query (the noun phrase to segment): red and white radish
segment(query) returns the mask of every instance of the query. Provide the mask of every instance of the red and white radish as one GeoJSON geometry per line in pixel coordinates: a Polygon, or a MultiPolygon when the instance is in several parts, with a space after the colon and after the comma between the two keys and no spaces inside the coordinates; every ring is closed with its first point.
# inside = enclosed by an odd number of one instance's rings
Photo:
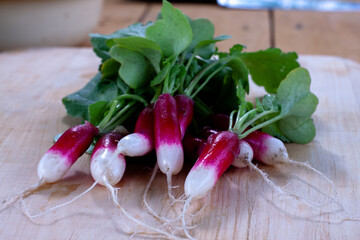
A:
{"type": "Polygon", "coordinates": [[[193,118],[193,112],[194,104],[193,100],[186,96],[186,95],[181,94],[175,96],[176,103],[177,109],[178,120],[180,128],[181,134],[181,139],[184,137],[185,133],[193,118]]]}
{"type": "Polygon", "coordinates": [[[61,179],[69,169],[81,155],[83,155],[88,148],[91,144],[95,136],[98,132],[98,129],[88,122],[85,122],[84,124],[73,127],[64,132],[51,148],[47,151],[38,164],[37,172],[40,179],[43,179],[45,183],[52,183],[57,181],[61,179]]]}
{"type": "Polygon", "coordinates": [[[228,131],[223,131],[210,136],[207,143],[195,164],[190,171],[185,180],[185,194],[187,198],[196,199],[204,197],[207,192],[211,190],[219,178],[232,163],[239,152],[239,141],[238,137],[235,133],[228,131]]]}
{"type": "Polygon", "coordinates": [[[186,178],[184,187],[185,195],[187,199],[184,205],[182,216],[182,220],[184,231],[187,237],[192,238],[188,232],[185,220],[186,211],[192,199],[198,199],[204,197],[214,186],[220,177],[233,162],[235,158],[239,153],[239,140],[237,134],[229,131],[223,131],[212,135],[208,139],[208,141],[195,164],[191,169],[186,178]]]}
{"type": "Polygon", "coordinates": [[[94,138],[98,133],[98,129],[86,120],[84,124],[83,124],[72,127],[63,133],[59,139],[55,143],[43,156],[38,163],[37,172],[39,179],[38,183],[16,194],[3,202],[0,206],[0,211],[4,210],[8,206],[24,196],[29,194],[45,183],[53,183],[59,181],[66,173],[79,157],[84,154],[91,144],[94,138]]]}
{"type": "Polygon", "coordinates": [[[251,146],[254,152],[254,159],[268,165],[273,165],[277,163],[282,163],[289,162],[289,159],[286,147],[285,146],[282,141],[270,135],[260,131],[255,131],[245,137],[245,141],[247,141],[251,146]]]}
{"type": "Polygon", "coordinates": [[[113,186],[118,183],[121,179],[125,171],[126,163],[124,155],[120,154],[115,154],[118,142],[124,135],[120,133],[114,132],[110,132],[101,137],[97,142],[93,151],[91,158],[90,168],[92,177],[102,185],[106,185],[105,182],[106,181],[113,186]]]}
{"type": "Polygon", "coordinates": [[[174,97],[166,93],[159,96],[154,106],[154,131],[155,147],[157,159],[157,163],[161,171],[167,176],[168,188],[168,194],[171,199],[174,200],[174,197],[171,192],[171,179],[172,175],[179,173],[182,168],[184,160],[184,155],[181,138],[181,131],[179,125],[177,111],[176,101],[174,97]]]}
{"type": "Polygon", "coordinates": [[[154,134],[153,111],[152,106],[147,106],[139,115],[135,126],[134,133],[128,135],[124,137],[118,142],[117,147],[116,153],[120,153],[126,156],[134,157],[137,156],[143,156],[151,152],[154,148],[154,134]]]}
{"type": "MultiPolygon", "coordinates": [[[[96,144],[92,154],[90,167],[92,175],[96,183],[98,183],[106,187],[109,191],[113,202],[128,219],[141,226],[153,231],[158,234],[161,234],[169,238],[173,238],[174,237],[170,234],[157,228],[151,226],[145,223],[130,215],[120,204],[118,198],[118,189],[113,186],[118,183],[121,179],[124,173],[126,165],[125,157],[122,153],[117,153],[118,142],[122,139],[124,135],[120,133],[115,131],[106,134],[99,139],[96,144]]],[[[89,191],[90,189],[86,190],[89,191]]]]}
{"type": "Polygon", "coordinates": [[[251,163],[253,159],[254,152],[250,145],[250,144],[243,140],[239,140],[239,152],[237,156],[235,158],[232,164],[234,166],[238,168],[243,168],[248,167],[251,163]]]}

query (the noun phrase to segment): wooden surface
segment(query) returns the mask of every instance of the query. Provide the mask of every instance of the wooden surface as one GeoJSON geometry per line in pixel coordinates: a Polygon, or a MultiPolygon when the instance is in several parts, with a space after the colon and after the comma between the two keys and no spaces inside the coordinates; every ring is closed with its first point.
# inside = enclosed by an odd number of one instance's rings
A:
{"type": "MultiPolygon", "coordinates": [[[[247,51],[255,51],[271,47],[277,47],[287,51],[295,51],[301,54],[310,54],[333,55],[348,58],[360,62],[360,12],[325,12],[303,11],[282,11],[280,10],[270,11],[239,10],[222,8],[213,3],[180,3],[177,0],[173,5],[180,9],[186,14],[193,18],[197,18],[201,17],[210,19],[214,23],[216,31],[216,35],[225,34],[233,36],[230,40],[222,42],[219,46],[220,50],[226,51],[237,42],[247,46],[247,51]]],[[[160,1],[155,1],[105,0],[102,19],[98,25],[94,32],[105,33],[111,33],[117,30],[125,27],[135,22],[141,22],[154,21],[161,7],[160,1]]],[[[82,46],[90,46],[89,40],[86,40],[82,46]]]]}
{"type": "MultiPolygon", "coordinates": [[[[96,72],[99,61],[89,48],[54,48],[0,53],[0,60],[0,124],[1,130],[0,151],[2,155],[0,159],[0,200],[6,199],[12,194],[30,186],[38,181],[36,172],[37,164],[43,153],[51,146],[53,136],[78,123],[76,119],[67,116],[61,102],[62,97],[82,87],[96,72]]],[[[352,239],[356,239],[360,234],[360,223],[356,221],[340,222],[342,216],[347,214],[343,211],[336,214],[324,214],[317,216],[321,212],[286,196],[280,196],[267,185],[259,175],[246,169],[230,168],[216,185],[212,192],[204,199],[193,202],[188,212],[195,213],[203,204],[207,207],[191,220],[193,224],[198,224],[196,229],[189,231],[198,239],[352,239]]],[[[312,77],[312,91],[319,97],[320,103],[314,117],[317,133],[315,140],[307,145],[288,144],[289,155],[293,160],[309,163],[333,181],[339,194],[339,199],[347,211],[349,216],[360,218],[360,160],[359,135],[360,103],[357,92],[360,87],[360,64],[338,57],[310,56],[302,56],[300,60],[303,66],[309,69],[312,77]]],[[[112,204],[104,187],[96,186],[91,192],[71,204],[40,217],[30,220],[22,214],[20,201],[0,213],[0,239],[128,239],[130,235],[126,233],[135,229],[135,225],[125,218],[112,204]]],[[[63,180],[57,183],[43,187],[25,199],[25,203],[30,214],[36,214],[56,205],[66,202],[86,189],[94,182],[89,175],[89,156],[85,155],[75,163],[63,180]]],[[[259,165],[275,183],[284,186],[286,190],[296,193],[310,200],[324,203],[329,200],[323,194],[334,195],[329,184],[316,174],[303,169],[285,165],[270,167],[259,165]]],[[[129,161],[125,176],[118,185],[120,202],[133,216],[154,226],[161,225],[143,210],[142,195],[151,174],[152,163],[145,163],[152,158],[129,161]]],[[[148,197],[150,203],[159,214],[170,217],[175,216],[181,211],[182,205],[178,204],[170,208],[166,193],[165,176],[158,173],[148,197]]],[[[179,196],[183,193],[183,182],[189,168],[187,166],[180,174],[174,177],[175,184],[180,186],[173,191],[179,196]]],[[[251,85],[252,97],[263,93],[260,88],[251,85]]],[[[323,209],[333,211],[339,207],[333,203],[323,209]]],[[[143,239],[137,234],[133,239],[143,239]]]]}

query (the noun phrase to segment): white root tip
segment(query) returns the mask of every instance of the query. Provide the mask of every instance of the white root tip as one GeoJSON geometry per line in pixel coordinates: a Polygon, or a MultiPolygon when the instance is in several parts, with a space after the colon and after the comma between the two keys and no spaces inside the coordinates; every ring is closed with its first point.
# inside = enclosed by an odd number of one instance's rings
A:
{"type": "Polygon", "coordinates": [[[37,167],[37,172],[39,179],[44,179],[45,184],[46,183],[53,183],[59,181],[65,174],[69,169],[71,165],[66,158],[61,155],[61,153],[54,151],[48,151],[48,152],[44,154],[42,158],[40,160],[37,167]]]}
{"type": "Polygon", "coordinates": [[[210,167],[198,166],[198,167],[191,170],[190,171],[186,178],[184,187],[185,193],[186,196],[194,199],[198,199],[204,197],[214,186],[215,185],[218,178],[217,174],[214,169],[210,167]]]}

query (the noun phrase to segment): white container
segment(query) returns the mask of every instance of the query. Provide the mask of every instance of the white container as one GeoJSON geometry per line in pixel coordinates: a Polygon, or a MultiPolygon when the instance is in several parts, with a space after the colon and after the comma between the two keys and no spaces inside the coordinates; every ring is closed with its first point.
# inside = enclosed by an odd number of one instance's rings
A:
{"type": "Polygon", "coordinates": [[[103,4],[103,0],[37,0],[33,1],[23,0],[16,0],[8,1],[0,0],[0,50],[29,47],[52,46],[73,46],[78,45],[88,38],[88,34],[94,30],[100,20],[103,4]]]}

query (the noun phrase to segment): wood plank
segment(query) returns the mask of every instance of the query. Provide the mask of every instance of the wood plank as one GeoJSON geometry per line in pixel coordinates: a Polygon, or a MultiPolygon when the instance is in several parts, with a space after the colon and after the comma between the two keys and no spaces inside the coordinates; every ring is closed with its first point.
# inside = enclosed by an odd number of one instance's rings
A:
{"type": "MultiPolygon", "coordinates": [[[[0,200],[37,182],[36,169],[38,161],[44,152],[51,146],[53,136],[76,124],[79,121],[67,116],[60,100],[64,96],[82,87],[97,70],[99,61],[90,49],[64,48],[19,51],[0,53],[0,93],[1,97],[0,112],[0,125],[2,136],[0,143],[0,151],[2,155],[0,159],[0,200]]],[[[189,231],[198,239],[330,239],[356,239],[360,234],[360,223],[348,221],[339,223],[339,215],[323,213],[316,217],[321,212],[285,196],[280,196],[269,187],[258,174],[248,169],[240,169],[230,168],[206,198],[192,202],[189,212],[194,213],[205,205],[204,209],[189,223],[198,224],[196,229],[189,231]]],[[[314,117],[318,136],[308,145],[287,144],[290,157],[297,161],[307,161],[333,181],[339,193],[339,198],[350,215],[359,218],[360,214],[360,162],[359,133],[360,103],[357,92],[359,86],[360,64],[337,57],[301,56],[300,60],[303,66],[308,68],[312,76],[312,90],[319,97],[320,103],[314,117]]],[[[21,212],[19,202],[0,213],[0,239],[45,239],[126,239],[131,236],[124,232],[136,229],[134,224],[123,216],[112,204],[104,187],[97,186],[80,199],[67,206],[30,221],[21,212]]],[[[60,182],[43,187],[25,199],[26,204],[31,214],[35,214],[67,201],[81,193],[93,183],[89,173],[89,156],[85,155],[75,164],[60,182]]],[[[119,201],[130,214],[154,227],[161,224],[147,214],[142,202],[142,195],[151,174],[152,161],[150,157],[141,162],[137,160],[129,161],[124,177],[119,184],[119,201]]],[[[315,202],[328,200],[316,188],[329,195],[333,195],[330,185],[316,174],[290,165],[281,165],[274,167],[259,165],[273,181],[283,186],[289,183],[284,189],[297,193],[315,202]],[[313,186],[308,185],[304,182],[310,182],[313,186]]],[[[158,174],[148,195],[149,202],[156,212],[168,217],[178,216],[182,208],[182,204],[170,205],[166,189],[166,179],[163,174],[158,174]]],[[[182,186],[190,165],[188,164],[180,174],[173,177],[174,184],[180,186],[173,191],[179,197],[183,192],[182,186]]],[[[252,97],[261,95],[263,90],[251,84],[252,97]]],[[[330,211],[337,209],[337,205],[331,204],[325,208],[330,211]]],[[[133,239],[144,239],[137,234],[133,239]]]]}
{"type": "MultiPolygon", "coordinates": [[[[247,46],[247,51],[256,51],[270,47],[268,11],[251,11],[231,9],[221,8],[215,4],[177,3],[172,4],[184,13],[192,18],[206,18],[213,22],[215,29],[215,36],[224,34],[232,36],[231,39],[218,43],[217,45],[221,51],[226,51],[235,44],[242,44],[247,46]]],[[[151,3],[149,12],[143,22],[150,21],[154,21],[160,11],[161,7],[161,3],[151,3]]]]}
{"type": "Polygon", "coordinates": [[[354,60],[360,62],[360,16],[359,12],[314,12],[292,11],[275,11],[275,46],[287,51],[295,51],[301,54],[313,54],[334,55],[349,58],[354,60]]]}

